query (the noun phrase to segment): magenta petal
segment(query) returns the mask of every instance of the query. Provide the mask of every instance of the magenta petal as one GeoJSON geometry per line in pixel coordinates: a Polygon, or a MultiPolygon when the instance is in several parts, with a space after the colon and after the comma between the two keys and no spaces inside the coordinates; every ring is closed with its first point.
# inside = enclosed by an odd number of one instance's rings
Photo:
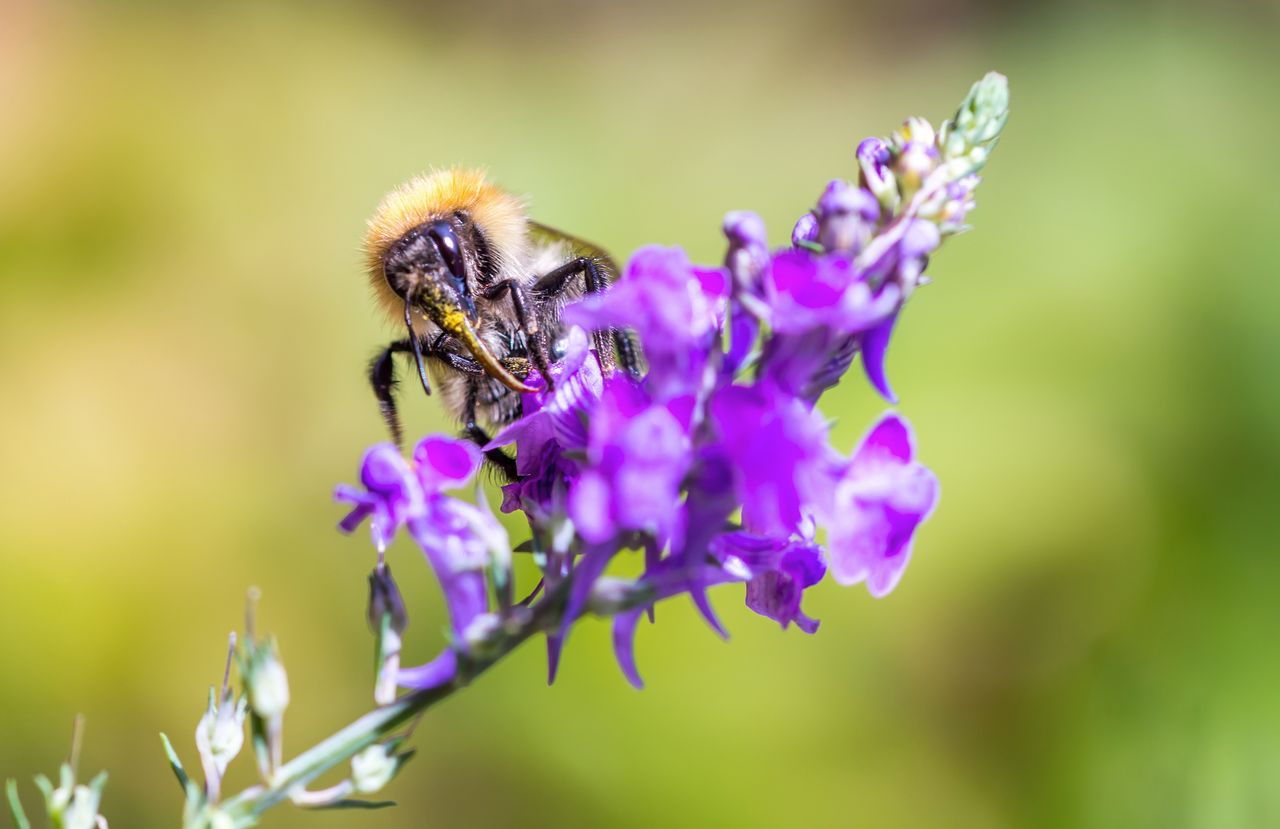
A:
{"type": "Polygon", "coordinates": [[[873,386],[888,402],[895,404],[899,401],[888,382],[885,371],[885,357],[889,341],[898,316],[897,312],[883,322],[863,334],[861,345],[863,368],[868,379],[873,386]]]}
{"type": "Polygon", "coordinates": [[[855,453],[852,460],[853,467],[858,471],[875,468],[888,463],[910,463],[914,454],[914,442],[911,429],[907,421],[895,412],[890,411],[884,414],[862,441],[855,453]]]}
{"type": "Polygon", "coordinates": [[[593,543],[602,542],[613,536],[614,524],[611,513],[610,488],[603,476],[593,471],[588,471],[578,480],[569,493],[569,511],[580,534],[588,541],[593,543]]]}
{"type": "Polygon", "coordinates": [[[432,435],[422,440],[415,449],[413,455],[423,487],[427,490],[437,492],[444,489],[452,489],[465,485],[479,468],[481,461],[480,451],[472,442],[439,435],[432,435]]]}

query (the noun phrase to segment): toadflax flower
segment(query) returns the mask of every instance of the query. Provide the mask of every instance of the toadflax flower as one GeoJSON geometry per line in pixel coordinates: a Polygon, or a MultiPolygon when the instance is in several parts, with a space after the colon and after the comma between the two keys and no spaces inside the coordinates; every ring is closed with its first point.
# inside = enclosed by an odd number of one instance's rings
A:
{"type": "MultiPolygon", "coordinates": [[[[463,486],[473,478],[481,462],[480,449],[466,441],[435,435],[421,441],[414,450],[412,466],[390,443],[370,448],[360,469],[364,490],[341,486],[335,496],[355,506],[340,526],[349,532],[367,516],[373,517],[375,542],[382,550],[403,526],[430,562],[444,592],[456,645],[466,650],[469,630],[488,610],[488,590],[484,572],[495,557],[510,555],[505,531],[488,510],[445,495],[444,490],[463,486]]],[[[400,685],[427,687],[451,681],[456,667],[456,654],[451,648],[429,665],[400,671],[400,685]]]]}
{"type": "Polygon", "coordinates": [[[931,471],[914,460],[914,440],[909,424],[895,413],[888,413],[874,426],[855,452],[836,489],[833,509],[825,518],[832,575],[838,583],[849,585],[865,582],[870,593],[878,598],[887,595],[897,585],[910,558],[912,537],[916,529],[932,512],[938,497],[938,481],[931,471]]]}
{"type": "MultiPolygon", "coordinates": [[[[480,448],[449,437],[427,437],[407,460],[390,444],[369,449],[360,470],[361,487],[341,487],[336,495],[353,507],[341,526],[349,532],[367,519],[380,552],[404,529],[425,554],[442,586],[450,616],[451,644],[434,662],[397,673],[399,685],[427,689],[469,677],[535,631],[546,633],[549,675],[554,678],[567,637],[582,614],[613,615],[614,654],[627,681],[640,687],[634,647],[638,626],[660,600],[687,596],[715,632],[727,635],[707,595],[717,585],[742,584],[748,610],[809,634],[820,624],[804,610],[805,595],[830,573],[839,584],[863,584],[877,598],[895,589],[909,560],[915,532],[937,505],[938,479],[918,460],[908,421],[892,411],[881,418],[849,456],[832,446],[828,422],[818,405],[859,356],[871,387],[891,403],[897,400],[885,372],[885,357],[896,325],[944,239],[964,228],[984,164],[1008,115],[1005,79],[993,73],[975,85],[955,115],[939,127],[914,117],[888,139],[870,138],[858,143],[849,178],[833,179],[792,230],[790,247],[770,251],[764,221],[751,211],[731,211],[721,226],[728,245],[720,268],[695,265],[682,249],[650,246],[636,251],[609,292],[588,295],[562,311],[568,329],[545,376],[530,372],[519,418],[505,425],[484,449],[515,448],[515,479],[505,484],[502,510],[527,517],[531,538],[517,549],[528,552],[539,581],[522,603],[511,600],[508,537],[487,510],[445,494],[471,481],[481,462],[480,448]],[[628,329],[638,336],[649,369],[643,378],[605,371],[591,346],[608,330],[628,329]],[[635,554],[638,577],[621,578],[619,557],[635,554]],[[498,597],[496,612],[489,609],[490,588],[498,597]]],[[[377,780],[384,756],[371,751],[369,779],[377,780]]],[[[382,628],[395,627],[384,611],[382,628]]]]}
{"type": "Polygon", "coordinates": [[[819,583],[828,569],[821,547],[812,541],[799,538],[777,538],[741,532],[733,532],[720,535],[713,544],[713,553],[717,559],[724,561],[731,557],[742,563],[752,574],[746,588],[746,605],[755,612],[778,621],[784,629],[793,622],[805,633],[817,632],[819,623],[802,612],[800,606],[804,590],[819,583]]]}

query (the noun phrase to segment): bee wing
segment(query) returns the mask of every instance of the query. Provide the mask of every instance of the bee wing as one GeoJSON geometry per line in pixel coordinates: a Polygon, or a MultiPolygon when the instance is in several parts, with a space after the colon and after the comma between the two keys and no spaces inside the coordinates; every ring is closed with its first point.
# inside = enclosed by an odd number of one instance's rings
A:
{"type": "Polygon", "coordinates": [[[576,255],[590,257],[604,270],[609,281],[616,277],[618,271],[615,263],[611,256],[600,246],[573,235],[534,221],[529,221],[530,235],[535,242],[545,243],[562,242],[567,244],[576,255]]]}
{"type": "MultiPolygon", "coordinates": [[[[567,244],[576,255],[589,257],[598,264],[605,278],[605,288],[616,279],[618,272],[617,266],[611,256],[599,246],[575,236],[540,223],[529,221],[530,237],[536,244],[561,243],[567,244]]],[[[640,341],[633,331],[625,329],[613,329],[612,336],[616,347],[628,356],[623,360],[623,367],[635,377],[643,376],[643,357],[640,341]]]]}

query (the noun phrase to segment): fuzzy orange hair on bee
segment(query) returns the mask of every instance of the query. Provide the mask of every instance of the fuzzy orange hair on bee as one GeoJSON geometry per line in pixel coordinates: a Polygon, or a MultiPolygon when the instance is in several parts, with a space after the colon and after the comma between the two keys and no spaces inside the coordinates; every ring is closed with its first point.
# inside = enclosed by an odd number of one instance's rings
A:
{"type": "MultiPolygon", "coordinates": [[[[483,171],[451,168],[412,178],[386,195],[369,220],[364,245],[367,273],[377,303],[406,334],[383,348],[369,366],[369,380],[394,441],[401,443],[402,433],[396,399],[396,354],[411,355],[423,391],[430,396],[433,384],[440,389],[445,408],[462,424],[465,435],[483,446],[490,441],[486,427],[502,426],[521,417],[521,393],[534,390],[524,382],[533,368],[549,383],[551,362],[561,354],[566,331],[560,317],[564,304],[584,294],[606,291],[615,270],[611,258],[595,245],[530,220],[525,200],[489,182],[483,171]]],[[[626,332],[608,331],[594,333],[595,350],[606,374],[618,364],[635,375],[639,370],[635,343],[626,332]]],[[[489,459],[513,479],[514,461],[498,449],[488,452],[489,459]]]]}

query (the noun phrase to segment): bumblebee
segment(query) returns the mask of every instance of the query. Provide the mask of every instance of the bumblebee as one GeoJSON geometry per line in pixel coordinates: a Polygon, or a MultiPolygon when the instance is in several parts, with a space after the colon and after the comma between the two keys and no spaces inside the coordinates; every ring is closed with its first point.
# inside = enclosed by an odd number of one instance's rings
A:
{"type": "MultiPolygon", "coordinates": [[[[587,294],[605,291],[617,270],[609,256],[597,246],[528,219],[525,201],[487,181],[483,172],[451,168],[416,177],[386,195],[369,221],[364,243],[367,274],[377,302],[406,335],[388,344],[369,364],[368,378],[394,442],[403,442],[396,400],[396,355],[411,355],[423,391],[430,395],[435,384],[449,413],[461,422],[465,436],[482,445],[489,443],[488,428],[499,427],[521,417],[521,393],[534,390],[524,382],[533,367],[550,382],[549,365],[562,354],[565,331],[560,312],[566,303],[587,294]]],[[[631,374],[639,374],[639,357],[632,336],[622,331],[593,331],[595,349],[606,376],[620,365],[631,374]]],[[[498,449],[487,455],[511,480],[515,477],[514,461],[498,449]]]]}

